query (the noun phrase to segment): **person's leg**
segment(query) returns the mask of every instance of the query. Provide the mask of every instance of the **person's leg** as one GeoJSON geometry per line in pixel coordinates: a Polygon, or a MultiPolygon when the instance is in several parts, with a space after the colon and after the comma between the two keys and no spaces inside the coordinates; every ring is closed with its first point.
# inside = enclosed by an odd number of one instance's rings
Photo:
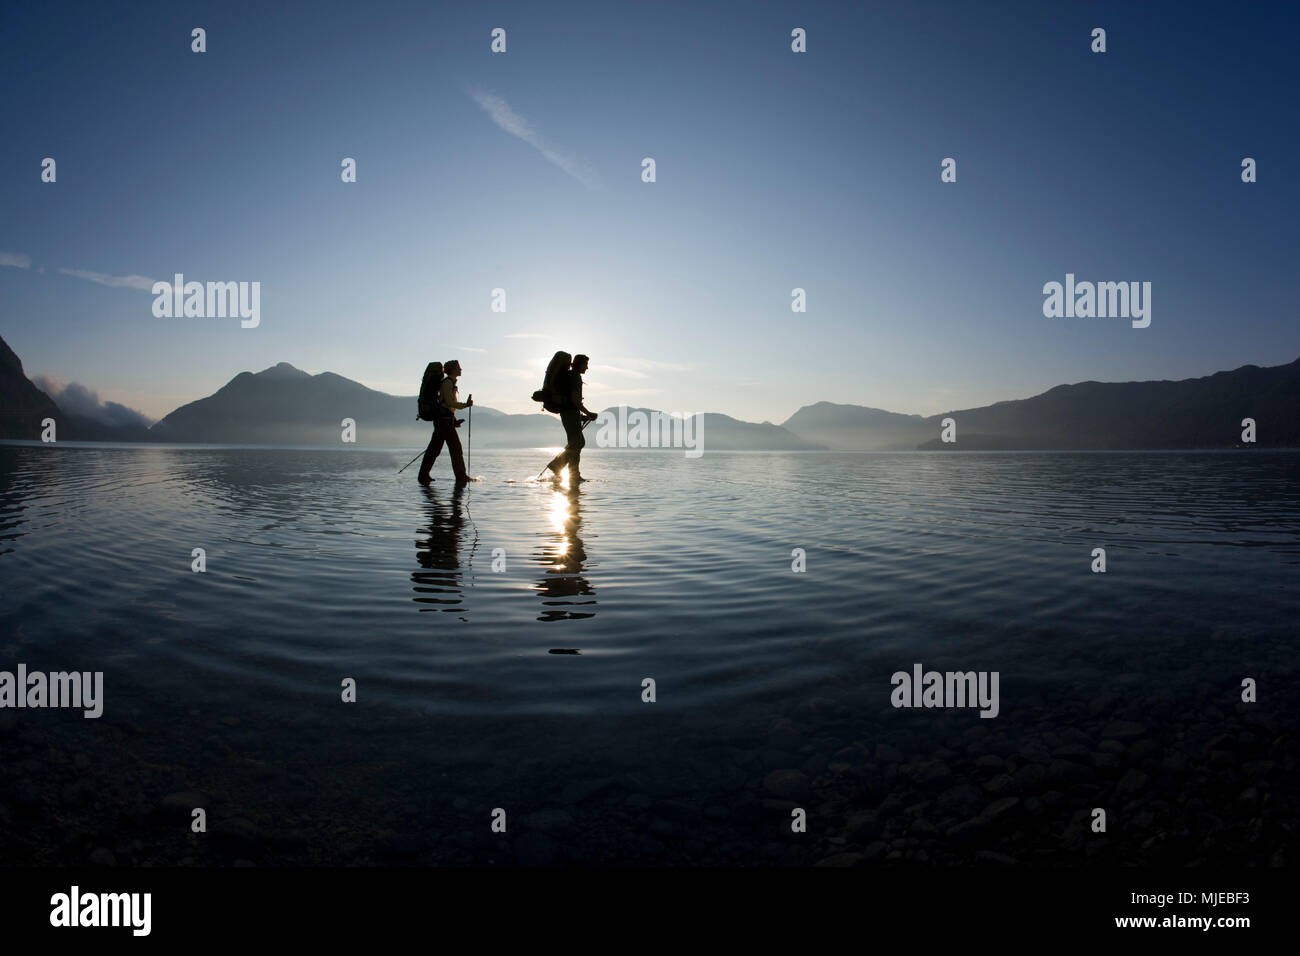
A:
{"type": "Polygon", "coordinates": [[[566,435],[566,447],[550,461],[547,466],[554,474],[558,478],[569,460],[569,453],[572,442],[571,423],[576,413],[568,411],[560,411],[559,416],[566,435]]]}
{"type": "Polygon", "coordinates": [[[585,444],[582,428],[581,413],[576,410],[562,412],[561,417],[566,433],[567,442],[565,452],[565,460],[569,468],[570,482],[580,479],[580,459],[581,451],[585,444]]]}
{"type": "Polygon", "coordinates": [[[436,424],[434,430],[423,457],[417,478],[420,483],[427,483],[432,480],[431,473],[432,468],[444,444],[444,440],[436,424]]]}
{"type": "Polygon", "coordinates": [[[446,447],[450,456],[455,477],[458,482],[468,482],[470,479],[467,473],[463,456],[463,449],[453,421],[448,420],[444,430],[444,438],[446,447]]]}
{"type": "Polygon", "coordinates": [[[580,427],[576,436],[576,445],[568,454],[568,458],[570,477],[570,481],[578,481],[582,480],[580,470],[580,461],[582,449],[585,447],[585,440],[580,427]]]}

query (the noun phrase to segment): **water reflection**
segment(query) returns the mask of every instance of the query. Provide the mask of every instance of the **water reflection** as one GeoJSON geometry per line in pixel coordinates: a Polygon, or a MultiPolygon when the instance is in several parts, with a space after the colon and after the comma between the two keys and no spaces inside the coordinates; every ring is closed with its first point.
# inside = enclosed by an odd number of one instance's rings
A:
{"type": "Polygon", "coordinates": [[[416,557],[422,570],[412,572],[413,589],[417,593],[413,600],[423,606],[418,610],[459,613],[462,620],[467,620],[468,608],[464,605],[460,551],[465,518],[464,486],[455,488],[449,497],[443,498],[431,487],[422,488],[426,501],[427,524],[417,530],[416,557]]]}
{"type": "MultiPolygon", "coordinates": [[[[10,543],[29,532],[23,526],[28,522],[25,515],[27,500],[40,494],[33,495],[32,481],[19,473],[19,453],[17,449],[0,448],[0,556],[15,550],[10,543]]],[[[29,455],[28,460],[34,459],[35,455],[29,455]]]]}
{"type": "Polygon", "coordinates": [[[537,619],[542,622],[591,618],[595,615],[595,589],[583,574],[588,558],[581,534],[581,495],[577,488],[561,490],[558,486],[551,493],[548,501],[550,530],[541,533],[543,540],[532,558],[546,570],[534,589],[542,598],[542,610],[537,619]]]}

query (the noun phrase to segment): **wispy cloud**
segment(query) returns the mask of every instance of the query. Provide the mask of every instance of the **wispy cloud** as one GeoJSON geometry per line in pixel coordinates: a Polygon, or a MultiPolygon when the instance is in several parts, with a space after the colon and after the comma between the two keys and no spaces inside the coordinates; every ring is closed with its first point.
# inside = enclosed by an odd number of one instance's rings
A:
{"type": "MultiPolygon", "coordinates": [[[[635,397],[644,397],[663,394],[663,390],[656,388],[629,388],[611,385],[597,381],[585,383],[586,391],[596,394],[611,395],[610,402],[615,396],[620,400],[635,397]]],[[[603,399],[597,399],[601,404],[605,403],[603,399]]]]}
{"type": "Polygon", "coordinates": [[[482,348],[478,348],[462,346],[453,346],[456,350],[469,352],[484,353],[488,350],[482,348]]]}
{"type": "Polygon", "coordinates": [[[22,254],[17,254],[5,252],[0,252],[0,266],[5,266],[14,267],[22,269],[29,269],[31,265],[31,260],[29,256],[22,254]]]}
{"type": "Polygon", "coordinates": [[[153,286],[157,280],[138,275],[117,276],[85,270],[60,268],[58,272],[107,286],[130,288],[148,292],[152,291],[153,286]]]}
{"type": "Polygon", "coordinates": [[[542,339],[551,338],[548,335],[536,333],[512,333],[504,335],[504,338],[511,339],[542,339]]]}
{"type": "Polygon", "coordinates": [[[561,152],[548,145],[532,125],[512,109],[503,98],[479,89],[470,89],[469,94],[500,128],[534,147],[549,161],[590,189],[600,189],[600,184],[594,172],[588,164],[575,156],[561,152]]]}
{"type": "Polygon", "coordinates": [[[616,361],[632,368],[652,372],[688,372],[692,370],[691,366],[679,364],[639,358],[616,357],[616,361]]]}
{"type": "Polygon", "coordinates": [[[598,371],[640,379],[645,379],[650,377],[647,373],[639,371],[608,365],[596,365],[592,368],[598,371]]]}

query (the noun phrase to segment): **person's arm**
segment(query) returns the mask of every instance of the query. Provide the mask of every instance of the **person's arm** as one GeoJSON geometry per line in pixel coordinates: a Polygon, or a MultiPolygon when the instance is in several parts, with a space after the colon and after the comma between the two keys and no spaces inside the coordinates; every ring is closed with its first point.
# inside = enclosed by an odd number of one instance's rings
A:
{"type": "Polygon", "coordinates": [[[462,403],[455,400],[455,385],[450,379],[446,379],[442,384],[441,389],[441,402],[448,410],[460,410],[469,407],[472,403],[472,394],[469,402],[462,403]]]}
{"type": "Polygon", "coordinates": [[[575,374],[573,384],[573,390],[571,396],[572,404],[583,414],[589,418],[594,418],[599,417],[586,408],[583,402],[582,389],[582,381],[580,377],[575,374]]]}

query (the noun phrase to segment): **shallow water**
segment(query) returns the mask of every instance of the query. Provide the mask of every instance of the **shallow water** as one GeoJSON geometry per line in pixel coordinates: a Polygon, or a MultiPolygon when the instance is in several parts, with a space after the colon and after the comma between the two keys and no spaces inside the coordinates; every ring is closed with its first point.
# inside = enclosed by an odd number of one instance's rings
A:
{"type": "MultiPolygon", "coordinates": [[[[412,453],[191,447],[0,445],[0,668],[104,670],[107,719],[119,714],[184,785],[199,772],[198,741],[216,727],[239,748],[305,771],[339,753],[381,752],[410,779],[441,779],[460,760],[463,793],[504,783],[488,771],[467,781],[464,766],[538,761],[557,789],[576,778],[570,759],[601,754],[622,769],[694,762],[701,777],[719,764],[711,745],[739,747],[760,761],[769,722],[804,707],[802,733],[817,738],[816,699],[833,699],[840,728],[827,738],[844,745],[842,725],[905,727],[920,748],[940,745],[933,712],[891,710],[891,673],[913,667],[1000,672],[1000,719],[964,723],[1018,729],[1023,700],[1152,696],[1233,701],[1239,679],[1293,667],[1300,602],[1300,456],[1289,453],[908,454],[588,453],[578,492],[528,480],[549,456],[543,451],[475,453],[476,483],[456,492],[443,461],[429,490],[395,471],[412,453]],[[340,681],[357,680],[358,710],[340,717],[340,681]],[[1090,572],[1096,547],[1106,549],[1107,573],[1090,572]],[[192,572],[192,548],[205,549],[206,573],[192,572]],[[793,548],[805,549],[806,572],[791,571],[793,548]],[[641,700],[646,677],[655,680],[655,704],[641,700]]],[[[94,740],[94,723],[60,713],[24,714],[74,739],[94,740]]],[[[372,794],[383,771],[361,773],[339,806],[372,794]]],[[[285,784],[263,781],[260,794],[273,801],[285,784]]]]}
{"type": "Polygon", "coordinates": [[[588,455],[590,479],[577,495],[527,479],[543,452],[481,453],[474,463],[480,481],[457,493],[446,474],[427,491],[395,470],[405,458],[396,453],[129,447],[9,448],[0,451],[4,622],[20,652],[35,659],[57,647],[88,669],[133,667],[157,682],[218,680],[252,695],[317,685],[330,694],[343,675],[356,677],[366,698],[428,712],[600,713],[639,706],[642,677],[656,679],[663,708],[721,707],[753,694],[798,693],[852,667],[930,659],[1016,673],[1018,660],[1059,669],[1035,642],[1046,627],[1058,643],[1090,651],[1070,666],[1074,676],[1120,681],[1168,664],[1160,653],[1169,637],[1228,628],[1259,636],[1289,633],[1300,610],[1300,506],[1296,456],[1281,454],[713,454],[694,461],[674,454],[588,455]],[[1094,547],[1106,548],[1107,574],[1090,573],[1094,547]],[[191,572],[192,548],[206,550],[207,572],[191,572]],[[791,572],[793,548],[806,550],[806,573],[791,572]],[[552,648],[579,649],[580,656],[553,656],[552,648]]]}

